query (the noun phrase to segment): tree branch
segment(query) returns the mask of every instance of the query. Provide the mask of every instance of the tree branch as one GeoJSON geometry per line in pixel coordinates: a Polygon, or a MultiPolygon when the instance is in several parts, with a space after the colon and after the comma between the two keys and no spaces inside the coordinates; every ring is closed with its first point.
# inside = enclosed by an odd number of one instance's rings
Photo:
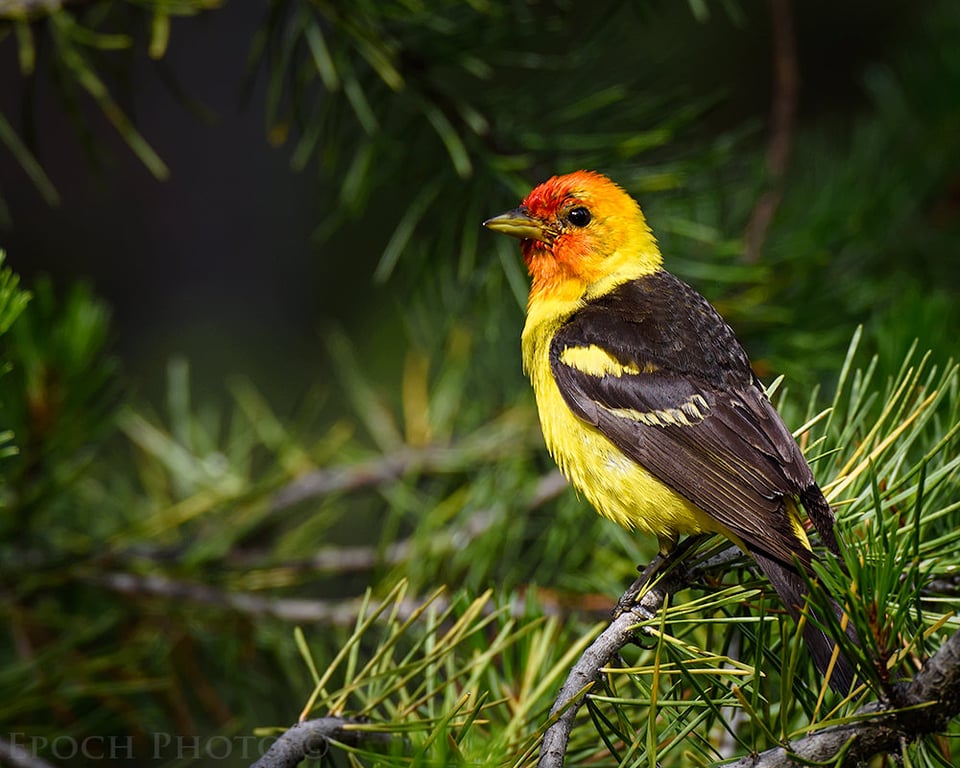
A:
{"type": "Polygon", "coordinates": [[[675,570],[671,570],[650,587],[631,610],[619,614],[584,652],[571,670],[550,712],[551,717],[559,713],[559,718],[544,732],[537,768],[561,768],[575,717],[588,692],[600,678],[602,669],[607,666],[620,650],[635,639],[638,621],[651,619],[662,606],[667,596],[683,586],[686,580],[675,570]]]}
{"type": "MultiPolygon", "coordinates": [[[[364,603],[361,597],[339,600],[332,600],[289,598],[271,598],[245,592],[228,592],[203,583],[176,580],[157,575],[143,575],[121,572],[107,572],[90,576],[88,581],[119,593],[135,596],[152,596],[213,606],[256,617],[263,616],[295,623],[319,622],[337,626],[349,626],[353,624],[364,603]]],[[[423,603],[416,598],[407,598],[403,604],[401,613],[413,614],[423,603]]]]}
{"type": "Polygon", "coordinates": [[[960,631],[950,637],[909,683],[901,683],[894,690],[896,701],[890,704],[872,703],[860,709],[856,715],[856,722],[823,729],[789,744],[787,748],[779,747],[730,763],[725,763],[723,768],[795,768],[800,765],[819,764],[837,765],[836,759],[843,752],[841,766],[856,766],[878,754],[899,750],[902,742],[943,731],[949,722],[960,713],[960,631]]]}
{"type": "Polygon", "coordinates": [[[295,724],[281,735],[268,750],[251,768],[293,768],[307,758],[319,758],[325,755],[331,740],[349,744],[358,744],[364,741],[385,741],[390,739],[390,735],[366,731],[350,730],[347,726],[359,724],[358,721],[340,717],[324,717],[295,724]]]}

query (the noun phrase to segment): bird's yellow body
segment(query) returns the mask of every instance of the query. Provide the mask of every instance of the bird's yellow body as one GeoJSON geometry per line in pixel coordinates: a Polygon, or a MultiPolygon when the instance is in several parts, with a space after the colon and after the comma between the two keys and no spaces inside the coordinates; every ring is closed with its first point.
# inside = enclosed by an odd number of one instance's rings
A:
{"type": "MultiPolygon", "coordinates": [[[[768,400],[732,330],[701,295],[663,269],[661,253],[637,203],[617,185],[599,174],[582,171],[550,179],[533,190],[517,209],[484,222],[490,228],[519,238],[531,285],[522,343],[523,364],[534,390],[546,445],[565,476],[599,513],[626,528],[657,536],[661,552],[668,555],[682,534],[721,533],[753,556],[795,618],[805,609],[806,578],[814,578],[811,547],[800,518],[800,505],[807,511],[822,540],[834,554],[839,553],[831,511],[793,437],[768,400]]],[[[803,631],[821,673],[829,667],[835,643],[809,621],[803,631]]],[[[843,691],[854,679],[849,665],[841,659],[833,669],[831,685],[843,691]]]]}

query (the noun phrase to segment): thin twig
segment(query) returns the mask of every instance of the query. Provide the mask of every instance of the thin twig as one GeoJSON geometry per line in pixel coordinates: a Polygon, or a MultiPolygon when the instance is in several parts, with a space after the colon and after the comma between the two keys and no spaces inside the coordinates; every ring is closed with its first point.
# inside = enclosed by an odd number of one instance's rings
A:
{"type": "Polygon", "coordinates": [[[296,504],[322,496],[376,487],[416,473],[442,473],[473,470],[479,462],[502,461],[506,454],[523,449],[531,433],[520,425],[508,425],[507,430],[501,428],[478,434],[458,444],[417,447],[406,446],[393,453],[383,455],[368,461],[318,469],[296,478],[274,494],[271,505],[273,511],[280,511],[296,504]]]}
{"type": "Polygon", "coordinates": [[[743,259],[745,263],[755,263],[759,261],[768,230],[781,201],[783,192],[783,179],[789,163],[799,100],[799,74],[790,0],[771,0],[771,16],[773,39],[774,94],[771,108],[770,133],[767,149],[766,162],[770,185],[758,199],[751,213],[745,232],[745,249],[743,259]]]}
{"type": "Polygon", "coordinates": [[[925,583],[922,588],[922,594],[926,596],[957,596],[960,592],[960,573],[951,573],[938,576],[925,583]]]}
{"type": "Polygon", "coordinates": [[[561,768],[575,717],[589,690],[600,678],[602,669],[609,665],[620,650],[635,639],[638,622],[651,619],[662,606],[667,596],[684,585],[674,570],[667,573],[647,590],[632,609],[618,615],[585,651],[571,670],[550,712],[551,717],[559,714],[558,719],[544,731],[537,768],[561,768]]]}
{"type": "Polygon", "coordinates": [[[280,511],[307,500],[332,494],[374,487],[397,480],[409,473],[421,469],[428,460],[428,455],[424,450],[404,449],[394,454],[380,457],[366,462],[355,463],[340,467],[331,467],[314,470],[290,482],[273,496],[271,507],[275,511],[280,511]]]}
{"type": "MultiPolygon", "coordinates": [[[[363,604],[361,597],[338,600],[275,598],[244,592],[229,592],[207,584],[173,579],[160,575],[144,575],[120,571],[92,573],[86,580],[122,594],[154,596],[215,606],[254,616],[267,616],[289,622],[313,622],[341,626],[352,626],[363,604]]],[[[310,559],[288,563],[273,563],[270,567],[306,571],[329,571],[341,573],[371,569],[379,565],[396,565],[409,558],[413,547],[411,539],[404,539],[384,548],[362,546],[324,549],[310,559]]],[[[451,551],[460,551],[489,529],[499,518],[493,508],[475,512],[465,524],[434,535],[431,542],[434,553],[446,547],[451,551]]],[[[564,492],[568,486],[559,471],[551,471],[540,478],[524,509],[532,511],[564,492]]],[[[573,610],[584,612],[583,606],[568,607],[557,601],[540,599],[542,610],[546,615],[567,615],[573,610]]],[[[249,565],[257,560],[248,553],[227,558],[232,565],[249,565]]],[[[512,609],[515,616],[524,616],[527,610],[521,599],[512,609]]],[[[412,612],[422,604],[417,598],[408,598],[404,606],[412,612]]],[[[145,553],[138,551],[137,557],[141,559],[145,553]]]]}
{"type": "MultiPolygon", "coordinates": [[[[173,580],[162,576],[147,576],[118,572],[108,572],[91,576],[88,581],[123,594],[141,596],[145,595],[216,606],[252,616],[266,616],[294,623],[316,622],[339,626],[352,626],[364,603],[363,598],[353,598],[342,600],[314,600],[290,598],[269,598],[244,592],[228,592],[202,583],[173,580]]],[[[403,600],[398,606],[398,616],[410,616],[422,606],[423,601],[415,597],[403,600]]]]}

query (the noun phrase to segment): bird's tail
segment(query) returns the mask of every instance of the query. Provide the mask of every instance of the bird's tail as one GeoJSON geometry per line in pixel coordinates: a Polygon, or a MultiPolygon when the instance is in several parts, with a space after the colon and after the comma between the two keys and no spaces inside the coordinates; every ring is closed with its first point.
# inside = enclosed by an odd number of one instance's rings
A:
{"type": "MultiPolygon", "coordinates": [[[[807,585],[796,567],[789,567],[761,552],[752,549],[750,553],[773,586],[794,620],[798,620],[805,605],[805,597],[808,593],[807,585]]],[[[804,640],[821,675],[826,676],[829,665],[837,643],[832,639],[819,627],[814,615],[809,615],[803,626],[804,640]]],[[[831,688],[841,695],[847,695],[855,678],[854,670],[841,651],[837,658],[828,681],[831,688]]],[[[842,615],[840,608],[834,603],[834,609],[838,617],[842,615]]],[[[813,609],[807,608],[808,613],[813,609]]]]}

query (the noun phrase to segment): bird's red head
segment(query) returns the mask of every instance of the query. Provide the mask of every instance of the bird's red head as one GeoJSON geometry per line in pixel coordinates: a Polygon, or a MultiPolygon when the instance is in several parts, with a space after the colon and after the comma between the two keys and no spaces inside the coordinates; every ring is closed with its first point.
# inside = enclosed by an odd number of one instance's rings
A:
{"type": "Polygon", "coordinates": [[[654,239],[638,205],[624,190],[602,174],[590,171],[579,171],[566,175],[553,177],[532,190],[517,209],[483,222],[488,228],[519,238],[524,259],[532,279],[530,302],[543,298],[575,299],[585,294],[593,286],[606,278],[625,280],[655,271],[661,265],[661,258],[654,239]]]}

